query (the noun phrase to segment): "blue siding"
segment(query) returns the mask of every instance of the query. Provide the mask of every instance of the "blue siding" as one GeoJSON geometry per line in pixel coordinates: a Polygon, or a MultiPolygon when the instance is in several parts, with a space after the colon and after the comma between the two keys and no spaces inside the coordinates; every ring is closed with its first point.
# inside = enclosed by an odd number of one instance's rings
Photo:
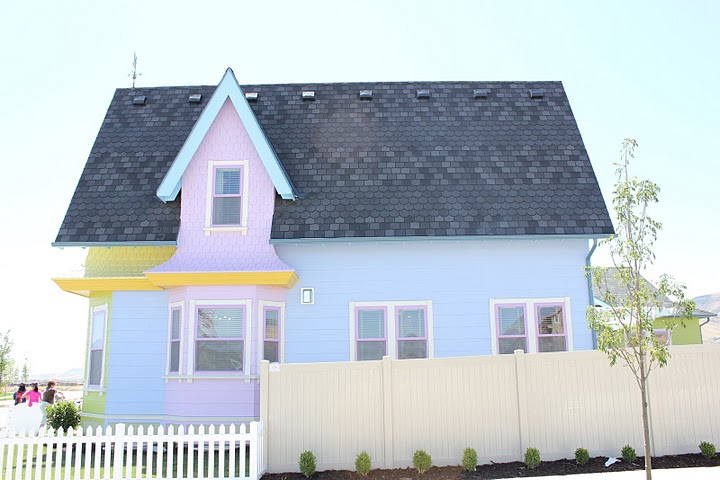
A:
{"type": "Polygon", "coordinates": [[[107,415],[142,415],[155,414],[160,415],[164,413],[165,383],[162,377],[165,373],[167,340],[168,304],[169,299],[168,292],[137,292],[122,291],[113,293],[113,306],[110,326],[107,397],[106,410],[107,415]]]}
{"type": "Polygon", "coordinates": [[[435,357],[444,357],[491,354],[490,299],[570,297],[574,350],[592,349],[592,336],[585,323],[585,311],[588,304],[587,291],[583,268],[589,247],[587,240],[575,239],[502,240],[484,239],[480,240],[299,244],[276,244],[277,255],[298,273],[300,281],[288,292],[286,318],[285,345],[287,362],[347,361],[350,357],[349,301],[388,301],[431,300],[433,307],[435,357]],[[315,305],[302,305],[298,302],[300,287],[315,287],[315,305]]]}

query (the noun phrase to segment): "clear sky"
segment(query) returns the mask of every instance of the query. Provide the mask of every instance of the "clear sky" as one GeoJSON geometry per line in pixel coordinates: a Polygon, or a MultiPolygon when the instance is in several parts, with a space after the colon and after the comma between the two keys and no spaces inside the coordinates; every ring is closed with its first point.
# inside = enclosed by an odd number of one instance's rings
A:
{"type": "MultiPolygon", "coordinates": [[[[612,163],[617,160],[622,138],[635,137],[640,145],[634,169],[638,176],[651,178],[661,186],[661,203],[653,213],[665,225],[657,249],[658,258],[650,278],[667,271],[686,283],[691,296],[720,291],[718,205],[720,117],[720,2],[712,1],[434,1],[300,1],[247,2],[77,1],[0,2],[0,138],[2,142],[0,269],[2,274],[0,330],[11,329],[18,361],[27,355],[33,372],[50,372],[83,366],[88,301],[60,291],[49,278],[79,266],[85,253],[78,249],[57,250],[51,246],[115,88],[128,87],[133,51],[138,51],[139,86],[217,84],[227,67],[232,67],[240,83],[438,80],[562,80],[606,199],[610,199],[614,180],[612,163]]],[[[608,263],[602,251],[595,256],[596,263],[608,263]]]]}

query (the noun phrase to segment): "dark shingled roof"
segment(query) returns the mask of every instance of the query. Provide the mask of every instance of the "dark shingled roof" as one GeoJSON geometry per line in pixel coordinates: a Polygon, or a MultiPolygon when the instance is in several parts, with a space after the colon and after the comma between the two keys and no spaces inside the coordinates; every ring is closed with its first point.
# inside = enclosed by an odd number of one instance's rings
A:
{"type": "MultiPolygon", "coordinates": [[[[272,231],[272,239],[433,236],[566,235],[605,236],[613,232],[611,221],[561,82],[414,82],[406,83],[375,83],[264,85],[243,86],[243,91],[260,93],[251,106],[300,196],[296,202],[277,198],[272,231]],[[315,90],[315,100],[301,100],[302,90],[315,90]],[[474,98],[473,89],[488,89],[488,98],[474,98]],[[530,98],[529,89],[545,89],[543,98],[530,98]],[[373,91],[371,100],[358,99],[360,89],[373,91]],[[430,89],[430,99],[417,98],[417,89],[430,89]]],[[[156,190],[215,88],[211,86],[117,89],[57,237],[56,244],[172,242],[177,238],[180,214],[179,200],[165,204],[156,197],[156,190]],[[201,104],[188,103],[189,94],[202,93],[201,104]],[[132,105],[135,96],[147,96],[146,106],[132,105]]]]}

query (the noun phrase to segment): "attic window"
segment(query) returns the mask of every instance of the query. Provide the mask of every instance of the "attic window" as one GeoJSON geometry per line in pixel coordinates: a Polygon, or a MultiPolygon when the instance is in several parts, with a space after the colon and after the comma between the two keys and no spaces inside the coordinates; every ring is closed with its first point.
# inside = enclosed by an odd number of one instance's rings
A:
{"type": "Polygon", "coordinates": [[[189,94],[188,102],[192,104],[196,104],[200,103],[202,98],[202,94],[191,94],[190,96],[189,94]]]}
{"type": "Polygon", "coordinates": [[[360,90],[359,93],[359,98],[364,100],[368,100],[372,99],[373,94],[372,91],[373,90],[360,90]]]}
{"type": "Polygon", "coordinates": [[[146,105],[146,100],[147,100],[146,96],[137,96],[133,98],[132,104],[135,105],[143,106],[146,105]]]}
{"type": "Polygon", "coordinates": [[[430,90],[428,89],[419,89],[416,94],[416,98],[421,99],[425,99],[430,98],[430,90]]]}
{"type": "Polygon", "coordinates": [[[532,98],[543,98],[545,94],[545,90],[543,89],[531,89],[529,93],[531,99],[532,98]]]}
{"type": "Polygon", "coordinates": [[[245,95],[246,100],[251,101],[257,101],[258,97],[259,96],[257,92],[246,92],[245,95]]]}
{"type": "Polygon", "coordinates": [[[302,99],[305,100],[314,100],[315,98],[315,92],[313,91],[302,91],[302,99]]]}
{"type": "Polygon", "coordinates": [[[487,98],[489,93],[490,92],[486,89],[475,89],[474,88],[473,93],[474,98],[487,98]]]}

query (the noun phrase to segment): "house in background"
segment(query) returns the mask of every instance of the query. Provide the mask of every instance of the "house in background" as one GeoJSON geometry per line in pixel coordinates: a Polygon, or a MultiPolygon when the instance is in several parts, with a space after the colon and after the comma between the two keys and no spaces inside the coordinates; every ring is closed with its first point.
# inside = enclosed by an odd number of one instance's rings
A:
{"type": "Polygon", "coordinates": [[[589,242],[612,234],[612,224],[561,82],[447,82],[239,85],[229,69],[217,86],[118,89],[114,95],[54,245],[88,248],[84,274],[54,280],[63,289],[89,298],[88,355],[83,417],[85,424],[130,423],[211,423],[243,421],[258,418],[260,360],[283,363],[379,360],[384,355],[402,359],[503,354],[515,351],[550,352],[593,349],[593,338],[585,323],[585,309],[591,302],[583,268],[590,260],[589,242]]]}
{"type": "MultiPolygon", "coordinates": [[[[709,322],[710,318],[717,315],[698,308],[694,309],[690,318],[681,320],[671,320],[678,317],[670,300],[663,297],[658,300],[662,305],[653,309],[654,325],[654,334],[673,345],[703,344],[702,339],[701,326],[709,322]],[[668,336],[667,324],[669,320],[674,326],[668,336]]],[[[595,293],[595,306],[603,309],[608,306],[604,297],[607,292],[620,301],[627,296],[627,292],[618,280],[617,268],[607,268],[604,272],[603,278],[600,279],[601,285],[601,291],[595,293]]],[[[657,292],[657,288],[645,278],[641,278],[649,292],[657,292]]]]}

